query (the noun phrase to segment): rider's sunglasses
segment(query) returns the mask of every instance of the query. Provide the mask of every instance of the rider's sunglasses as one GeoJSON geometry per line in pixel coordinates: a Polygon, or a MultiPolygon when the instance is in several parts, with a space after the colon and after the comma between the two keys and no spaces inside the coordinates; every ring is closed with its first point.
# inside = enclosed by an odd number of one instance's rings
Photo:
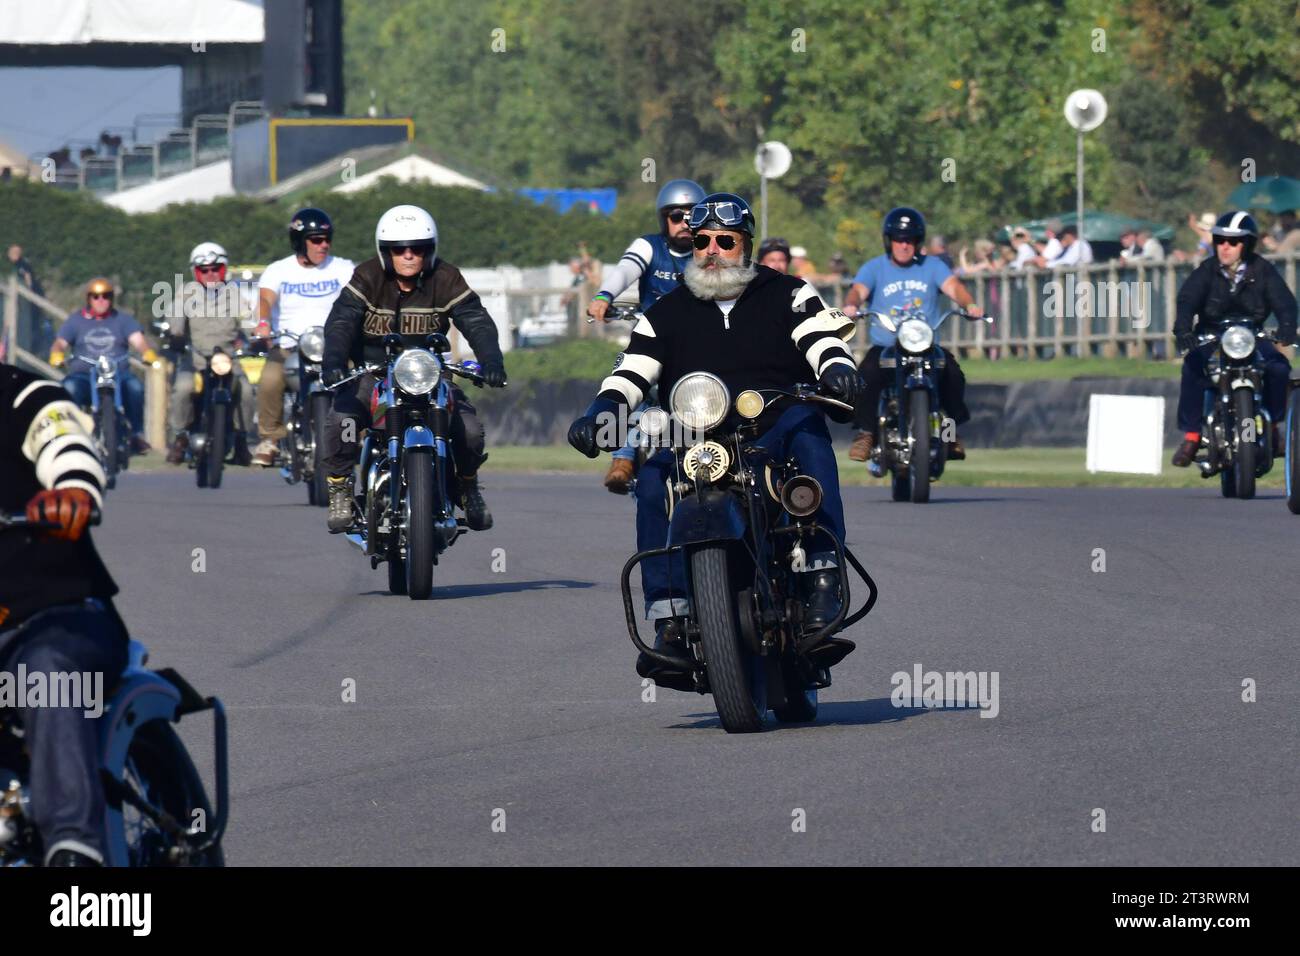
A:
{"type": "Polygon", "coordinates": [[[1243,240],[1238,237],[1214,236],[1213,241],[1214,245],[1225,244],[1232,246],[1242,245],[1243,240]]]}
{"type": "Polygon", "coordinates": [[[307,236],[306,241],[314,245],[323,244],[327,244],[331,242],[331,237],[327,235],[316,235],[314,236],[307,236]]]}
{"type": "Polygon", "coordinates": [[[739,204],[731,201],[700,203],[694,206],[691,210],[689,218],[689,225],[693,230],[701,228],[707,220],[713,219],[725,226],[733,226],[741,224],[745,218],[746,208],[739,204]]]}
{"type": "Polygon", "coordinates": [[[202,274],[219,274],[222,267],[217,265],[210,265],[208,266],[198,266],[196,271],[202,274]]]}
{"type": "Polygon", "coordinates": [[[415,255],[422,256],[430,248],[426,245],[395,245],[389,247],[394,256],[404,256],[408,251],[415,255]]]}
{"type": "Polygon", "coordinates": [[[679,209],[675,209],[666,214],[666,219],[673,224],[679,224],[686,219],[687,213],[683,210],[679,209]]]}
{"type": "Polygon", "coordinates": [[[111,300],[114,296],[110,293],[90,293],[89,298],[93,300],[94,299],[102,299],[111,300]]]}
{"type": "Polygon", "coordinates": [[[694,237],[693,242],[694,248],[698,250],[704,250],[708,248],[711,242],[716,242],[719,248],[725,251],[731,251],[735,246],[737,241],[735,236],[725,234],[716,236],[698,235],[694,237]]]}

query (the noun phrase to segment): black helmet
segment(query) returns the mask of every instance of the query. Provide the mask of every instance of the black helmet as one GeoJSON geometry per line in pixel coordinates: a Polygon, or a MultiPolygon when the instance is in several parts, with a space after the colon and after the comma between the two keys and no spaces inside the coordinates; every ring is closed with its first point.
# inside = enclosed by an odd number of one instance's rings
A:
{"type": "Polygon", "coordinates": [[[307,236],[324,235],[332,239],[333,226],[329,216],[323,211],[317,208],[309,207],[297,211],[293,216],[289,225],[289,236],[292,248],[296,254],[305,255],[306,240],[307,236]]]}
{"type": "Polygon", "coordinates": [[[1242,238],[1246,253],[1253,253],[1259,235],[1258,227],[1254,219],[1247,211],[1231,211],[1220,216],[1211,230],[1212,237],[1242,238]]]}
{"type": "Polygon", "coordinates": [[[755,219],[747,202],[735,194],[719,192],[711,194],[705,197],[691,209],[688,222],[693,232],[703,228],[712,228],[732,230],[742,232],[752,239],[755,231],[755,219]]]}
{"type": "Polygon", "coordinates": [[[920,212],[910,207],[896,207],[888,212],[883,222],[882,231],[885,255],[890,255],[890,239],[904,240],[909,239],[916,243],[916,258],[920,258],[921,250],[926,234],[926,226],[924,218],[920,212]]]}
{"type": "Polygon", "coordinates": [[[788,242],[784,238],[774,237],[770,237],[763,240],[759,245],[756,259],[761,261],[769,252],[781,252],[785,254],[787,259],[791,258],[791,248],[788,242]]]}

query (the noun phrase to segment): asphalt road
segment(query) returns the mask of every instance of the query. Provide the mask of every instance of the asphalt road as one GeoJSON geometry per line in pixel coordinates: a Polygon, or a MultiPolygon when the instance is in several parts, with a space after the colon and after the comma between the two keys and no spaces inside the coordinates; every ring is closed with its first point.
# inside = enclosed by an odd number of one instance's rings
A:
{"type": "MultiPolygon", "coordinates": [[[[1300,526],[1275,493],[1249,502],[1220,500],[1215,487],[1186,491],[937,489],[931,505],[893,504],[881,489],[846,489],[850,541],[882,588],[877,610],[849,633],[860,649],[837,667],[816,724],[734,737],[721,731],[710,698],[663,690],[646,702],[623,624],[615,576],[634,545],[633,506],[585,476],[485,476],[496,528],[460,539],[435,571],[435,599],[423,603],[387,595],[385,573],[324,527],[324,513],[274,474],[232,470],[219,491],[198,491],[189,472],[124,475],[96,539],[123,591],[118,605],[157,666],[174,666],[198,688],[227,702],[231,729],[232,817],[225,850],[231,865],[450,864],[1300,864],[1296,572],[1300,526]],[[921,670],[997,672],[999,711],[894,707],[892,674],[921,670]],[[1256,702],[1242,702],[1244,680],[1255,681],[1256,702]],[[355,702],[343,702],[345,680],[355,681],[355,702]]],[[[201,768],[210,760],[209,717],[198,714],[181,725],[201,768]]]]}

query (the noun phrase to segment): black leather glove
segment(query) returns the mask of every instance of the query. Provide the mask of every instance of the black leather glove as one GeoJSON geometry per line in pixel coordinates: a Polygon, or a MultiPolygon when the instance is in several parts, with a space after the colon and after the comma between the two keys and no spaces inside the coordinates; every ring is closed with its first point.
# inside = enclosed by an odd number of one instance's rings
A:
{"type": "Polygon", "coordinates": [[[343,369],[335,367],[331,367],[323,369],[321,376],[322,383],[327,386],[332,386],[342,381],[346,374],[343,369]]]}
{"type": "Polygon", "coordinates": [[[507,380],[506,371],[503,363],[494,363],[483,366],[481,373],[485,382],[489,387],[498,388],[504,388],[507,384],[507,380]]]}
{"type": "Polygon", "coordinates": [[[837,362],[827,367],[820,379],[820,383],[824,390],[834,397],[856,408],[866,389],[866,384],[858,370],[846,364],[837,362]]]}
{"type": "Polygon", "coordinates": [[[1197,346],[1197,337],[1194,332],[1184,332],[1176,335],[1176,342],[1178,349],[1185,352],[1189,352],[1197,346]]]}
{"type": "MultiPolygon", "coordinates": [[[[571,424],[568,434],[569,444],[589,458],[596,458],[603,446],[597,441],[605,427],[604,415],[618,415],[619,403],[606,399],[597,398],[587,410],[585,414],[571,424]]],[[[610,450],[621,447],[620,443],[603,449],[610,450]]]]}

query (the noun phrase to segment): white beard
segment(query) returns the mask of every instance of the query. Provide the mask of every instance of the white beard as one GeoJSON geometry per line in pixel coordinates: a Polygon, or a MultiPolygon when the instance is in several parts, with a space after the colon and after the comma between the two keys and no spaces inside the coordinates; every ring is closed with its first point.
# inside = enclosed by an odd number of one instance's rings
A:
{"type": "Polygon", "coordinates": [[[693,257],[686,267],[684,274],[684,281],[690,292],[698,298],[711,301],[733,299],[738,297],[757,274],[757,267],[751,262],[747,265],[743,265],[743,260],[734,264],[716,258],[719,268],[711,269],[702,269],[693,257]]]}

